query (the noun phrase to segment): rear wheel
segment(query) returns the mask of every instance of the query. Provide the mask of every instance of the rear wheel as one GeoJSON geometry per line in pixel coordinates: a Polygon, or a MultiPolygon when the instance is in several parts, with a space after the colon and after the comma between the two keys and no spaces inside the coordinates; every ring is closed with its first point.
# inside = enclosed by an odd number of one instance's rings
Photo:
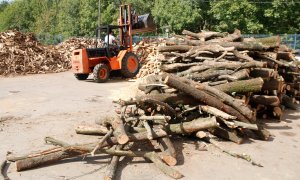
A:
{"type": "Polygon", "coordinates": [[[124,77],[129,78],[135,77],[138,73],[140,68],[140,64],[137,56],[133,53],[129,52],[130,53],[126,53],[126,54],[122,61],[121,73],[124,77]]]}
{"type": "Polygon", "coordinates": [[[86,80],[88,78],[89,74],[75,74],[73,75],[77,78],[75,79],[82,80],[86,80]]]}
{"type": "Polygon", "coordinates": [[[101,63],[99,64],[98,64],[94,67],[93,72],[94,77],[94,81],[98,83],[103,83],[107,81],[109,77],[110,72],[109,67],[105,64],[101,63]]]}

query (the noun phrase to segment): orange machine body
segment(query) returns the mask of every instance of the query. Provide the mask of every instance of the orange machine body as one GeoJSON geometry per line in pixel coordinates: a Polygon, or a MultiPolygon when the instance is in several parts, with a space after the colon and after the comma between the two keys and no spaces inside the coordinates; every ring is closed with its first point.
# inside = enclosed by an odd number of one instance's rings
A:
{"type": "Polygon", "coordinates": [[[95,57],[89,58],[88,56],[87,49],[83,48],[85,49],[78,49],[73,51],[71,59],[72,65],[72,70],[74,73],[83,74],[88,74],[92,72],[94,67],[98,64],[101,63],[107,64],[112,72],[112,70],[120,70],[122,66],[122,60],[127,52],[129,51],[125,50],[121,50],[118,54],[119,55],[109,58],[106,56],[95,57]]]}

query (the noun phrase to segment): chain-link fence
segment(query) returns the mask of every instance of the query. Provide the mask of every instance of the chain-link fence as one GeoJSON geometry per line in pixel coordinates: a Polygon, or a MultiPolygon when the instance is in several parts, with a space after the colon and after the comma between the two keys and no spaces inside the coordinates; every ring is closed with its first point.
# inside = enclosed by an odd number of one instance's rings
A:
{"type": "MultiPolygon", "coordinates": [[[[300,34],[282,34],[280,35],[282,43],[287,45],[291,48],[300,51],[300,34]]],[[[37,35],[38,40],[46,44],[57,44],[65,40],[66,38],[62,35],[56,35],[44,34],[41,34],[37,35]]],[[[133,43],[136,43],[144,39],[145,38],[163,38],[167,37],[166,35],[163,35],[159,36],[134,36],[133,39],[133,43]]],[[[259,38],[274,36],[275,35],[265,34],[246,34],[242,36],[246,38],[250,37],[259,38]]],[[[91,38],[96,38],[94,37],[88,37],[91,38]]]]}

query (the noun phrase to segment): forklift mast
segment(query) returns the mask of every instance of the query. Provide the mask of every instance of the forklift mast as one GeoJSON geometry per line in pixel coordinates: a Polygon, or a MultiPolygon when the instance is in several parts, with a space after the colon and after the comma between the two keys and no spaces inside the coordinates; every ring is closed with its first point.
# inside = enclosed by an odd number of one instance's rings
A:
{"type": "Polygon", "coordinates": [[[123,27],[120,31],[119,36],[120,34],[120,46],[127,47],[129,51],[131,51],[133,50],[132,41],[132,26],[133,16],[132,12],[131,5],[121,5],[120,8],[120,15],[119,19],[118,24],[123,27]]]}

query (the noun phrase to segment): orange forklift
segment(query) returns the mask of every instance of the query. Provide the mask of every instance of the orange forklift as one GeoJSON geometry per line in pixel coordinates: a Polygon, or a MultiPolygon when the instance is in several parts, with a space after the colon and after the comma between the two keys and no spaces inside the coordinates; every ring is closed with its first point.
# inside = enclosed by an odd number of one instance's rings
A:
{"type": "Polygon", "coordinates": [[[100,83],[106,82],[109,78],[111,71],[120,71],[122,76],[126,78],[131,78],[135,76],[139,71],[140,67],[140,63],[138,57],[133,53],[132,38],[133,33],[150,32],[155,31],[155,26],[153,22],[153,19],[150,14],[140,16],[136,16],[134,11],[131,9],[131,5],[120,5],[120,15],[118,25],[111,25],[101,26],[96,29],[96,34],[97,40],[100,36],[99,32],[105,32],[108,37],[108,41],[105,43],[104,47],[98,48],[96,42],[96,48],[86,48],[74,50],[72,53],[71,62],[72,60],[72,70],[75,76],[79,80],[86,80],[91,73],[93,74],[95,82],[100,83]],[[115,29],[119,29],[119,45],[109,44],[109,33],[115,29]]]}

